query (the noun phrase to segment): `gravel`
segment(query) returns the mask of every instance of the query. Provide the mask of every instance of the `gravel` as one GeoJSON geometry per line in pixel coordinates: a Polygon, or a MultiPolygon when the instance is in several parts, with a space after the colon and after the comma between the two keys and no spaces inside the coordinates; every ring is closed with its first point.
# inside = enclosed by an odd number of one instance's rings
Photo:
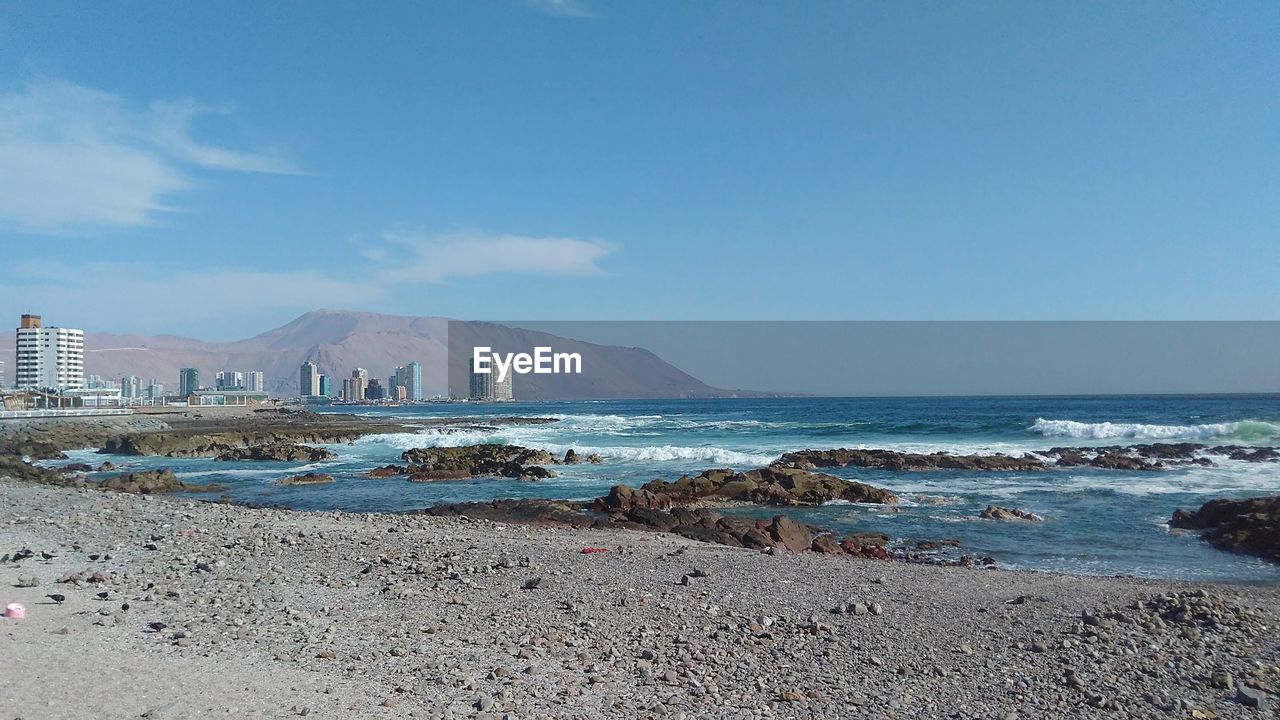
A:
{"type": "Polygon", "coordinates": [[[0,656],[7,658],[0,696],[3,718],[371,717],[376,718],[1027,718],[1276,717],[1279,590],[1272,588],[913,565],[829,556],[735,549],[649,532],[543,529],[451,517],[292,512],[0,481],[0,601],[24,603],[26,619],[0,621],[0,656]],[[67,596],[61,605],[44,599],[50,592],[67,596]]]}

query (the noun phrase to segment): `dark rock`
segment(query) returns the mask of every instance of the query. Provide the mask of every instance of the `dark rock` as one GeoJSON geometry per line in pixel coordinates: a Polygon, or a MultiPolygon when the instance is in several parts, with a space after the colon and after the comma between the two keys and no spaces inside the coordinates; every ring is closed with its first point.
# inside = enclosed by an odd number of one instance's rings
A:
{"type": "Polygon", "coordinates": [[[335,483],[335,478],[331,475],[323,473],[308,472],[308,473],[281,479],[277,484],[289,486],[326,484],[335,483]]]}
{"type": "Polygon", "coordinates": [[[317,462],[331,460],[337,457],[334,453],[326,449],[288,443],[275,443],[273,444],[231,449],[219,454],[216,459],[220,461],[274,461],[297,462],[317,462]]]}
{"type": "Polygon", "coordinates": [[[280,429],[256,431],[203,433],[187,431],[172,431],[129,434],[107,439],[99,453],[135,456],[202,457],[236,459],[280,459],[288,461],[311,460],[312,451],[327,452],[321,449],[307,448],[300,454],[290,455],[288,449],[301,443],[319,444],[350,441],[368,433],[357,426],[342,425],[334,427],[311,426],[294,429],[280,429]],[[261,457],[253,457],[252,448],[264,448],[260,451],[261,457]]]}
{"type": "Polygon", "coordinates": [[[670,496],[664,493],[656,493],[643,489],[637,490],[625,485],[619,485],[611,488],[609,494],[595,501],[595,509],[599,512],[628,512],[634,509],[655,510],[668,510],[672,505],[670,496]]]}
{"type": "Polygon", "coordinates": [[[905,453],[892,450],[878,449],[841,449],[828,450],[806,450],[784,454],[778,461],[778,465],[806,469],[818,467],[859,467],[880,468],[896,471],[923,471],[944,469],[986,471],[1036,471],[1046,469],[1044,461],[1029,455],[1017,458],[1002,454],[984,455],[954,455],[943,452],[928,454],[905,453]]]}
{"type": "Polygon", "coordinates": [[[1266,710],[1268,706],[1267,695],[1264,691],[1245,685],[1240,685],[1237,689],[1237,694],[1236,699],[1240,704],[1260,710],[1266,710]]]}
{"type": "Polygon", "coordinates": [[[770,466],[741,473],[726,469],[708,470],[696,477],[684,476],[674,482],[655,480],[643,486],[642,490],[655,496],[666,495],[672,504],[686,505],[704,502],[738,502],[768,505],[808,506],[821,504],[835,500],[884,504],[897,503],[897,497],[891,491],[856,482],[792,467],[770,466]]]}
{"type": "Polygon", "coordinates": [[[1120,452],[1110,452],[1097,455],[1089,461],[1089,466],[1106,469],[1144,471],[1154,471],[1164,469],[1163,463],[1155,462],[1148,462],[1142,458],[1124,454],[1120,452]]]}
{"type": "Polygon", "coordinates": [[[175,492],[185,490],[186,486],[167,468],[158,470],[137,472],[113,477],[102,481],[99,486],[103,489],[119,492],[142,494],[158,494],[175,492]]]}
{"type": "Polygon", "coordinates": [[[980,514],[980,518],[984,519],[1001,520],[1018,520],[1034,522],[1044,521],[1042,517],[1028,511],[991,505],[988,505],[980,514]]]}
{"type": "Polygon", "coordinates": [[[52,485],[83,487],[85,483],[83,476],[71,474],[34,465],[24,461],[19,456],[7,455],[0,455],[0,477],[9,477],[21,481],[52,485]]]}
{"type": "Polygon", "coordinates": [[[404,466],[398,466],[393,464],[374,468],[366,473],[366,477],[371,478],[383,478],[409,474],[409,468],[404,466]]]}
{"type": "Polygon", "coordinates": [[[481,444],[461,447],[423,448],[408,450],[401,455],[402,459],[410,464],[409,479],[413,481],[425,481],[459,479],[475,477],[504,477],[527,480],[534,480],[555,477],[555,473],[539,465],[557,464],[558,460],[548,452],[514,445],[481,444]]]}
{"type": "Polygon", "coordinates": [[[844,552],[835,536],[828,534],[824,534],[814,538],[811,545],[811,550],[824,554],[843,554],[844,552]]]}
{"type": "Polygon", "coordinates": [[[1208,502],[1195,512],[1179,509],[1173,515],[1169,523],[1170,527],[1200,530],[1202,538],[1221,549],[1255,555],[1275,561],[1280,561],[1280,495],[1240,500],[1216,499],[1208,502]]]}
{"type": "Polygon", "coordinates": [[[783,515],[774,516],[772,522],[766,527],[767,534],[785,549],[794,552],[799,552],[809,549],[812,543],[812,530],[809,526],[800,524],[783,515]]]}

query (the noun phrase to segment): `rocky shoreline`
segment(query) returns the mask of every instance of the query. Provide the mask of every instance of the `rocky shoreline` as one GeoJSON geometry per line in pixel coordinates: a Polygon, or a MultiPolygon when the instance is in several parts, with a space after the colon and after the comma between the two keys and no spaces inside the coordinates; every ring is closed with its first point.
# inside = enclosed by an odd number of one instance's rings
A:
{"type": "Polygon", "coordinates": [[[610,718],[981,718],[1190,717],[1255,718],[1273,716],[1280,661],[1272,630],[1280,619],[1280,589],[907,565],[700,543],[674,534],[517,525],[469,516],[347,514],[267,510],[0,480],[0,584],[6,601],[25,604],[26,619],[1,621],[0,650],[24,675],[4,689],[6,711],[17,718],[179,718],[209,715],[264,718],[610,718]]]}

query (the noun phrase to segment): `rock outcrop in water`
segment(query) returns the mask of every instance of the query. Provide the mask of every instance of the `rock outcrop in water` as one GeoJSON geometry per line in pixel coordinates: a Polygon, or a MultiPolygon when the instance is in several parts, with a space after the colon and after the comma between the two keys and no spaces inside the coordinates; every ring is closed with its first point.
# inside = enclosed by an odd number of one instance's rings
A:
{"type": "Polygon", "coordinates": [[[998,520],[1013,520],[1018,521],[1041,522],[1044,518],[1039,515],[1023,510],[992,505],[988,505],[978,516],[983,519],[998,520]]]}
{"type": "Polygon", "coordinates": [[[656,509],[712,503],[743,503],[786,506],[815,506],[836,500],[883,504],[897,504],[898,498],[890,491],[857,482],[791,467],[770,466],[740,473],[729,469],[708,470],[695,477],[684,476],[673,482],[656,479],[635,490],[618,485],[607,497],[598,499],[596,507],[599,511],[628,511],[633,508],[656,509]]]}
{"type": "Polygon", "coordinates": [[[98,485],[101,489],[127,493],[142,494],[163,494],[186,491],[195,492],[209,491],[215,488],[208,486],[190,486],[183,483],[168,468],[124,474],[102,480],[98,485]]]}
{"type": "Polygon", "coordinates": [[[889,559],[888,536],[859,534],[840,539],[822,528],[800,523],[782,514],[766,519],[723,513],[706,506],[710,504],[745,504],[791,506],[811,506],[835,500],[896,504],[897,496],[886,490],[796,468],[768,467],[741,473],[725,469],[709,470],[695,477],[685,476],[674,482],[655,480],[638,489],[621,485],[613,486],[607,495],[597,498],[589,507],[573,502],[546,500],[503,500],[491,502],[442,505],[422,511],[434,515],[463,515],[493,520],[563,527],[606,527],[652,530],[728,546],[760,549],[773,548],[795,552],[809,551],[884,559],[889,559]]]}
{"type": "Polygon", "coordinates": [[[277,484],[285,486],[297,486],[327,484],[331,484],[335,482],[335,478],[331,475],[323,473],[308,472],[308,473],[280,479],[277,484]]]}
{"type": "Polygon", "coordinates": [[[1233,552],[1249,554],[1280,562],[1280,495],[1239,500],[1219,499],[1211,500],[1194,512],[1183,509],[1176,510],[1169,523],[1170,527],[1175,528],[1199,530],[1202,538],[1219,548],[1233,552]]]}
{"type": "MultiPolygon", "coordinates": [[[[525,480],[535,480],[555,477],[555,473],[547,469],[542,465],[558,464],[559,460],[549,452],[515,445],[482,444],[459,447],[438,447],[413,449],[403,452],[401,458],[410,465],[403,472],[412,481],[423,482],[481,477],[504,477],[525,480]]],[[[373,471],[387,474],[397,466],[390,466],[373,471]]]]}
{"type": "MultiPolygon", "coordinates": [[[[367,433],[351,428],[339,428],[329,429],[314,427],[292,431],[196,433],[174,432],[131,434],[111,438],[101,447],[100,453],[133,456],[161,456],[179,458],[202,457],[225,459],[306,459],[301,453],[297,458],[288,456],[299,443],[330,443],[351,441],[367,433]]],[[[318,449],[307,447],[305,452],[310,453],[318,449]]]]}
{"type": "Polygon", "coordinates": [[[947,470],[985,472],[1014,471],[1039,471],[1055,467],[1090,467],[1102,469],[1132,471],[1158,471],[1174,466],[1190,465],[1213,466],[1212,457],[1251,462],[1280,462],[1280,452],[1271,447],[1211,446],[1195,443],[1154,443],[1122,446],[1056,447],[1033,454],[1027,454],[1017,457],[1001,454],[979,455],[960,455],[942,452],[924,454],[908,453],[885,449],[856,449],[804,450],[783,454],[775,465],[805,469],[851,467],[882,469],[895,472],[947,470]]]}
{"type": "Polygon", "coordinates": [[[215,460],[224,461],[275,461],[298,462],[318,462],[336,459],[336,454],[326,449],[303,445],[287,443],[275,443],[266,445],[260,445],[229,450],[218,455],[215,460]]]}
{"type": "Polygon", "coordinates": [[[1044,470],[1047,466],[1044,461],[1029,455],[1014,457],[1000,454],[986,455],[956,455],[944,452],[926,454],[908,453],[884,449],[851,449],[841,448],[829,450],[805,450],[786,453],[777,461],[777,465],[802,469],[848,467],[879,468],[894,471],[962,470],[981,471],[1033,471],[1044,470]]]}

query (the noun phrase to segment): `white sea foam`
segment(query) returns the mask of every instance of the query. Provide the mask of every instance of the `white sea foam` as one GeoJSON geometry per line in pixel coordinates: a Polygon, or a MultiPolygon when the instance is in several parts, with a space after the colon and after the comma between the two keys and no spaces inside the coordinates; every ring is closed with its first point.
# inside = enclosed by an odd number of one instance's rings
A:
{"type": "Polygon", "coordinates": [[[509,443],[526,445],[559,455],[571,449],[580,454],[598,454],[608,460],[647,462],[663,462],[693,460],[736,466],[752,467],[765,465],[776,460],[780,453],[760,451],[743,451],[711,446],[652,445],[648,446],[596,446],[579,443],[545,442],[529,433],[516,431],[495,433],[475,432],[441,433],[435,432],[413,433],[394,433],[365,436],[354,442],[361,446],[385,446],[402,450],[424,447],[456,447],[484,443],[509,443]]]}
{"type": "Polygon", "coordinates": [[[1084,439],[1100,439],[1127,438],[1145,440],[1219,438],[1245,440],[1260,440],[1280,436],[1280,425],[1261,421],[1245,421],[1187,425],[1171,425],[1101,422],[1093,423],[1039,418],[1027,429],[1047,437],[1064,437],[1084,439]]]}

